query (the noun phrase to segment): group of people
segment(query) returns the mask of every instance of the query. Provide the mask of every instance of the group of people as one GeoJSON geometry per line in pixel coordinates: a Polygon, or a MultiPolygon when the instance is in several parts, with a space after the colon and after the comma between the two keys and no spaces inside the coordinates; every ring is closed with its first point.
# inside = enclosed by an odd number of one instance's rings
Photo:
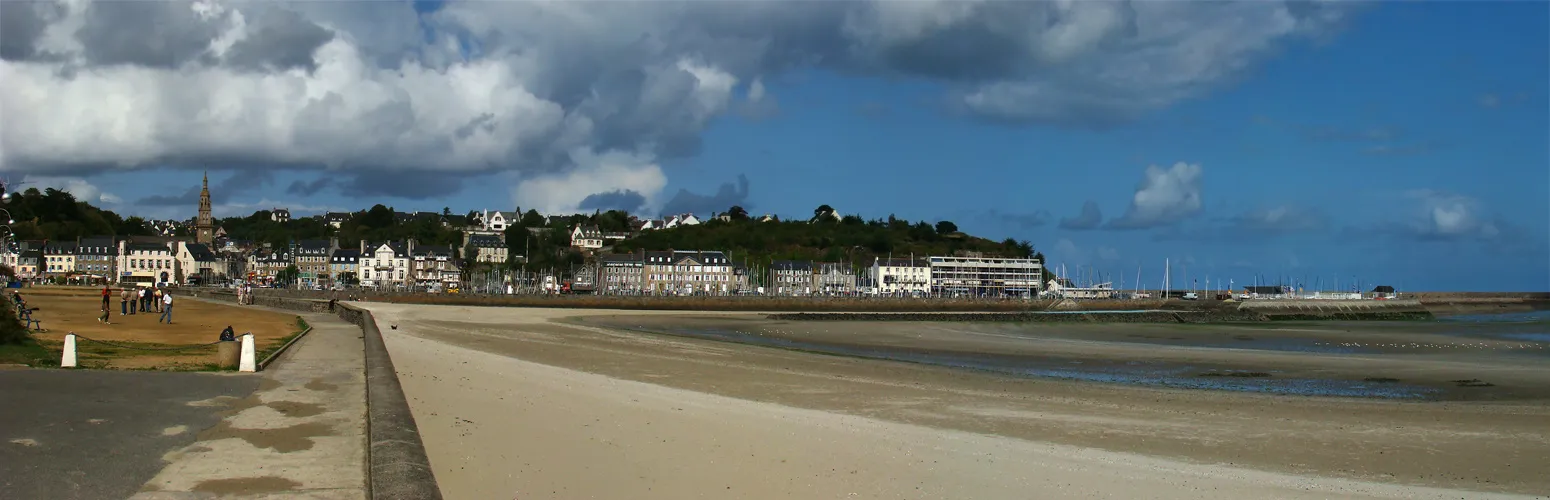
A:
{"type": "Polygon", "coordinates": [[[254,296],[252,286],[248,284],[244,284],[236,287],[236,292],[239,305],[249,305],[253,304],[253,298],[254,296]]]}
{"type": "MultiPolygon", "coordinates": [[[[121,315],[131,315],[156,312],[161,313],[158,322],[164,322],[168,324],[172,323],[173,296],[170,292],[160,288],[145,288],[125,287],[119,295],[121,303],[121,315]]],[[[102,297],[100,322],[108,323],[111,309],[110,304],[112,295],[111,288],[105,285],[101,292],[102,297]]]]}

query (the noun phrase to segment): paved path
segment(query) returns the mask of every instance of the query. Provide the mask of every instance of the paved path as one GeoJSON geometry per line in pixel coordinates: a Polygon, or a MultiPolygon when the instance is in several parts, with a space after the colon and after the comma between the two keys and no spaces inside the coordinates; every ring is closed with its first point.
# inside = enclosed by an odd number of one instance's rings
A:
{"type": "Polygon", "coordinates": [[[185,447],[196,439],[195,432],[220,422],[221,401],[238,399],[251,394],[260,383],[260,376],[235,374],[16,369],[0,371],[0,479],[0,499],[120,499],[130,496],[161,469],[163,454],[185,447]]]}
{"type": "Polygon", "coordinates": [[[366,395],[363,340],[360,329],[328,314],[301,314],[314,329],[260,375],[259,389],[249,397],[232,402],[222,421],[199,433],[197,441],[166,455],[169,464],[145,484],[132,500],[211,498],[360,499],[366,498],[366,395]]]}

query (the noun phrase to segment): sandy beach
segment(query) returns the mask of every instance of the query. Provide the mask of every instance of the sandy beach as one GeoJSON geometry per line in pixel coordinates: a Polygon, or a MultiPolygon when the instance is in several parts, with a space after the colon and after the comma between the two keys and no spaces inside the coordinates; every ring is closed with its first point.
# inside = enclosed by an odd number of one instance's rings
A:
{"type": "MultiPolygon", "coordinates": [[[[1550,492],[1542,464],[1550,462],[1549,411],[1534,391],[1512,390],[1542,357],[1512,353],[1525,366],[1492,374],[1504,390],[1482,401],[1315,397],[1056,380],[929,365],[822,354],[620,329],[618,323],[679,325],[692,313],[479,308],[365,303],[376,314],[445,495],[450,498],[1065,498],[1101,496],[1160,498],[1487,498],[1550,492]]],[[[1011,336],[1002,347],[956,344],[943,334],[920,335],[920,352],[967,348],[1014,356],[1024,333],[992,332],[1011,336]]],[[[1405,356],[1471,373],[1471,357],[1420,353],[1405,356]]],[[[1239,353],[1289,357],[1275,362],[1289,369],[1302,354],[1310,373],[1324,370],[1320,353],[1239,353]]],[[[1121,355],[1123,348],[1098,342],[1091,351],[1068,346],[1061,356],[1121,355]]],[[[880,331],[830,332],[856,341],[895,342],[880,331]]],[[[728,313],[697,321],[751,321],[728,313]]],[[[1037,346],[1074,342],[1052,334],[1037,346]]],[[[1193,348],[1150,345],[1150,352],[1193,348]]]]}

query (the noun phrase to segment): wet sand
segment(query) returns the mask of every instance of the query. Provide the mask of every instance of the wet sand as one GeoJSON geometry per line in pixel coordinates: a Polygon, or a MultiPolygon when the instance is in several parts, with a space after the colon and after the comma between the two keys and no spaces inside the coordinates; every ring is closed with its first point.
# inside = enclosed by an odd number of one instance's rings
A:
{"type": "MultiPolygon", "coordinates": [[[[1550,491],[1543,464],[1550,463],[1550,413],[1542,396],[1526,387],[1546,357],[1522,350],[1489,354],[1451,351],[1372,355],[1370,360],[1341,361],[1354,355],[1167,345],[1179,332],[1142,328],[1101,334],[1135,341],[1100,342],[1079,331],[1045,335],[981,329],[981,325],[925,325],[973,333],[898,330],[856,323],[827,324],[807,332],[744,315],[415,306],[367,302],[382,327],[444,492],[450,498],[641,498],[730,497],[753,498],[1053,498],[1099,496],[1166,498],[1485,498],[1484,492],[1530,494],[1550,491]],[[1162,359],[1196,358],[1199,365],[1273,364],[1283,370],[1364,372],[1374,363],[1405,382],[1427,378],[1428,369],[1450,370],[1497,383],[1494,396],[1440,395],[1446,401],[1295,396],[1071,381],[745,345],[690,337],[623,331],[650,327],[790,330],[789,339],[859,346],[874,343],[932,353],[955,350],[980,356],[1040,356],[1119,360],[1139,353],[1162,359]],[[1523,358],[1515,368],[1472,360],[1523,358]]],[[[1345,332],[1320,331],[1309,335],[1339,341],[1345,332]]]]}
{"type": "Polygon", "coordinates": [[[1228,325],[1138,324],[1095,324],[771,321],[754,314],[673,318],[619,315],[587,317],[573,322],[639,332],[662,333],[832,354],[913,362],[1027,376],[1303,395],[1380,397],[1443,400],[1550,400],[1550,342],[1536,342],[1534,331],[1546,331],[1550,324],[1478,324],[1459,322],[1283,322],[1228,325]]]}

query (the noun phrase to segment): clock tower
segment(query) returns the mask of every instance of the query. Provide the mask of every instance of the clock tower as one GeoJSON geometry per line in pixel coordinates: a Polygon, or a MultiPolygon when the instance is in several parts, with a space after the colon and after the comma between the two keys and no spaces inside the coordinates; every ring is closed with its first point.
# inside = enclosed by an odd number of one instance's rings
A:
{"type": "Polygon", "coordinates": [[[203,187],[200,195],[199,204],[199,209],[195,224],[196,230],[196,242],[209,245],[213,243],[214,228],[213,227],[213,219],[211,213],[211,202],[210,193],[208,187],[208,174],[206,173],[203,179],[203,187]]]}

